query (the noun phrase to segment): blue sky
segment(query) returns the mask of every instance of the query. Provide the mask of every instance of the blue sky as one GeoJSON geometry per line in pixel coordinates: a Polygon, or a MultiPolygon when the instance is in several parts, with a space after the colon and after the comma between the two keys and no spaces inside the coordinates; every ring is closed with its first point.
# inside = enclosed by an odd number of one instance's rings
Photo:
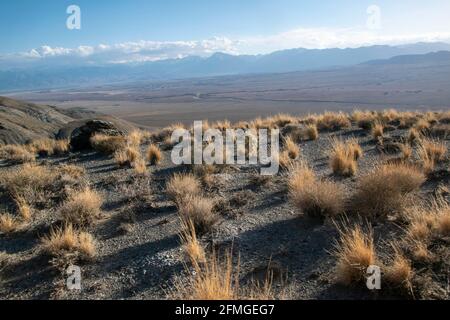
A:
{"type": "Polygon", "coordinates": [[[317,1],[287,0],[120,0],[17,0],[0,2],[1,17],[0,22],[0,55],[15,55],[32,52],[29,56],[37,58],[59,55],[95,56],[99,59],[111,59],[117,62],[127,61],[127,56],[134,55],[133,59],[154,60],[192,55],[205,55],[220,51],[236,54],[255,54],[296,47],[343,47],[387,43],[404,43],[418,41],[450,40],[450,0],[404,0],[400,1],[384,0],[325,0],[317,1]],[[67,30],[66,25],[66,8],[73,3],[81,8],[81,30],[67,30]],[[367,8],[371,5],[377,5],[381,10],[380,27],[375,30],[367,28],[367,8]]]}

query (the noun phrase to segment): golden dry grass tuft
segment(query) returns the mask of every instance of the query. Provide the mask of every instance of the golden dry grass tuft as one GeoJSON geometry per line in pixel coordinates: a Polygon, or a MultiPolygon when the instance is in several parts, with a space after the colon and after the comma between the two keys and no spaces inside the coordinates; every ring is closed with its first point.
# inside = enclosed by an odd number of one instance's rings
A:
{"type": "Polygon", "coordinates": [[[69,224],[64,227],[51,230],[49,235],[42,238],[41,241],[41,246],[44,252],[56,257],[60,257],[69,254],[78,254],[81,259],[90,260],[96,255],[96,242],[93,236],[86,232],[76,230],[72,225],[69,224]]]}
{"type": "Polygon", "coordinates": [[[145,136],[145,133],[141,130],[134,130],[130,132],[125,138],[127,144],[132,146],[139,147],[141,144],[145,136]]]}
{"type": "Polygon", "coordinates": [[[383,124],[379,122],[375,122],[372,128],[371,133],[374,140],[378,140],[378,139],[383,137],[384,132],[384,128],[383,124]]]}
{"type": "Polygon", "coordinates": [[[305,130],[305,135],[308,140],[317,140],[319,136],[319,134],[318,129],[316,124],[308,124],[305,130]]]}
{"type": "Polygon", "coordinates": [[[351,210],[362,215],[373,217],[379,216],[384,217],[390,214],[402,212],[406,204],[407,196],[418,189],[426,180],[425,175],[415,166],[404,164],[386,164],[376,168],[370,173],[360,178],[358,184],[356,191],[352,198],[351,205],[351,210]]]}
{"type": "Polygon", "coordinates": [[[69,140],[63,139],[58,140],[47,138],[36,140],[27,145],[27,148],[33,153],[38,154],[42,156],[48,156],[66,154],[69,150],[69,140]]]}
{"type": "Polygon", "coordinates": [[[324,130],[333,131],[351,127],[351,123],[347,115],[341,112],[335,113],[337,112],[326,112],[316,117],[318,118],[317,119],[317,126],[318,130],[324,130]]]}
{"type": "Polygon", "coordinates": [[[352,121],[354,121],[358,127],[364,130],[371,130],[374,122],[376,121],[377,117],[375,113],[370,111],[366,111],[356,110],[352,113],[351,117],[352,121]]]}
{"type": "Polygon", "coordinates": [[[411,146],[407,144],[401,144],[400,146],[401,156],[403,161],[407,161],[411,159],[413,152],[413,150],[411,146]]]}
{"type": "Polygon", "coordinates": [[[114,153],[114,159],[118,165],[122,167],[125,166],[130,166],[137,160],[141,158],[140,152],[136,146],[128,146],[118,150],[114,153]]]}
{"type": "Polygon", "coordinates": [[[195,228],[195,231],[199,234],[204,234],[212,230],[213,226],[218,222],[218,217],[214,210],[214,203],[212,199],[203,197],[198,195],[193,196],[185,197],[181,201],[177,203],[178,211],[180,217],[186,221],[192,221],[195,228]]]}
{"type": "Polygon", "coordinates": [[[147,176],[148,174],[147,165],[144,159],[143,159],[139,157],[139,158],[135,160],[132,164],[132,167],[135,174],[139,176],[147,176]]]}
{"type": "Polygon", "coordinates": [[[91,224],[100,217],[101,213],[101,207],[103,203],[103,199],[99,193],[89,188],[87,188],[81,191],[75,191],[70,195],[68,200],[62,204],[59,210],[62,217],[65,222],[79,226],[86,226],[91,224]]]}
{"type": "Polygon", "coordinates": [[[27,163],[34,162],[35,160],[35,155],[31,152],[25,147],[20,145],[8,145],[4,146],[0,146],[0,159],[4,159],[10,162],[15,163],[27,163]]]}
{"type": "Polygon", "coordinates": [[[447,148],[445,143],[441,141],[426,138],[422,138],[419,143],[418,154],[419,152],[419,157],[423,163],[424,168],[433,169],[436,164],[441,162],[445,160],[447,152],[447,148]]]}
{"type": "Polygon", "coordinates": [[[330,166],[334,174],[342,176],[352,176],[356,173],[357,169],[357,160],[361,157],[363,153],[362,149],[356,139],[352,139],[346,143],[339,139],[334,138],[331,143],[332,149],[330,155],[330,166]]]}
{"type": "Polygon", "coordinates": [[[184,198],[193,196],[197,195],[201,193],[201,188],[200,181],[192,174],[176,174],[167,182],[166,189],[166,194],[173,202],[178,203],[184,199],[184,198]]]}
{"type": "Polygon", "coordinates": [[[147,150],[147,156],[146,154],[147,161],[149,161],[151,165],[158,165],[161,161],[163,157],[162,153],[158,146],[151,144],[147,150]]]}
{"type": "Polygon", "coordinates": [[[174,294],[176,298],[190,300],[237,300],[240,298],[239,277],[239,267],[235,267],[233,264],[231,253],[228,252],[223,260],[219,259],[218,255],[214,252],[208,257],[205,263],[194,263],[193,268],[195,273],[188,283],[182,282],[175,283],[176,291],[174,294]]]}
{"type": "Polygon", "coordinates": [[[17,212],[22,219],[22,220],[27,221],[31,220],[33,213],[32,209],[25,199],[24,197],[20,197],[20,196],[15,199],[16,209],[17,207],[17,212]]]}
{"type": "Polygon", "coordinates": [[[385,274],[385,278],[387,282],[395,288],[406,289],[412,292],[412,281],[414,274],[411,263],[405,256],[398,248],[394,246],[394,254],[391,260],[391,264],[386,267],[385,274]]]}
{"type": "Polygon", "coordinates": [[[102,134],[95,134],[90,140],[92,148],[98,152],[108,155],[111,155],[120,150],[123,150],[126,146],[127,141],[125,137],[121,136],[110,136],[102,134]]]}
{"type": "Polygon", "coordinates": [[[191,219],[185,219],[180,217],[181,225],[181,230],[179,235],[186,254],[190,262],[194,265],[200,263],[206,263],[206,256],[205,252],[203,248],[198,240],[194,224],[191,219]]]}
{"type": "Polygon", "coordinates": [[[339,227],[340,239],[335,245],[335,249],[334,253],[337,259],[336,273],[338,282],[347,285],[364,281],[365,275],[368,267],[376,264],[377,258],[374,245],[373,234],[371,228],[366,234],[363,229],[358,225],[352,227],[348,226],[343,226],[339,227]]]}
{"type": "Polygon", "coordinates": [[[290,159],[295,160],[299,158],[300,154],[300,150],[299,146],[295,143],[291,137],[287,137],[284,142],[284,148],[288,155],[290,159]]]}
{"type": "Polygon", "coordinates": [[[344,211],[346,198],[345,193],[338,185],[330,181],[321,181],[316,178],[315,174],[305,163],[301,163],[293,169],[289,178],[288,187],[289,185],[289,197],[293,204],[308,216],[317,218],[334,217],[344,211]]]}
{"type": "Polygon", "coordinates": [[[56,171],[44,166],[40,166],[32,164],[26,164],[3,173],[0,179],[0,183],[11,196],[13,198],[23,197],[29,201],[38,201],[42,199],[44,193],[53,186],[58,176],[56,171]]]}
{"type": "Polygon", "coordinates": [[[21,226],[22,225],[20,221],[14,216],[8,213],[2,213],[4,214],[0,214],[0,233],[7,234],[12,233],[18,230],[21,226]]]}

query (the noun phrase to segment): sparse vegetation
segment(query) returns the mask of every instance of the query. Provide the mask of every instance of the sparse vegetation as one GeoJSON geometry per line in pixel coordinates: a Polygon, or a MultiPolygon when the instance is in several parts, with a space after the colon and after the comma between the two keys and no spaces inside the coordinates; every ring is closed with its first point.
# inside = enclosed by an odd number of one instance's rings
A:
{"type": "Polygon", "coordinates": [[[126,146],[126,138],[122,136],[109,136],[101,134],[95,134],[90,140],[91,145],[93,149],[99,152],[104,154],[111,155],[120,150],[123,150],[126,146]]]}
{"type": "Polygon", "coordinates": [[[359,179],[357,188],[352,200],[352,211],[356,212],[362,215],[374,217],[379,216],[385,216],[397,212],[401,212],[406,203],[408,195],[417,190],[424,183],[426,179],[423,173],[417,168],[411,165],[401,164],[387,164],[377,168],[367,175],[359,179]]]}
{"type": "Polygon", "coordinates": [[[374,245],[373,237],[373,233],[371,229],[366,232],[358,225],[354,226],[343,226],[339,228],[340,238],[335,247],[335,255],[337,260],[336,273],[338,282],[347,285],[354,283],[360,283],[364,281],[367,268],[372,265],[376,265],[377,258],[374,245]]]}
{"type": "Polygon", "coordinates": [[[155,145],[153,144],[149,146],[149,147],[147,150],[147,159],[150,163],[152,165],[158,165],[161,161],[163,156],[162,155],[161,150],[155,145]]]}
{"type": "Polygon", "coordinates": [[[8,213],[2,213],[4,214],[0,214],[0,233],[7,234],[17,231],[20,228],[21,224],[19,220],[15,217],[8,213]]]}
{"type": "Polygon", "coordinates": [[[95,191],[88,188],[81,191],[76,191],[71,194],[66,202],[64,202],[60,209],[60,213],[62,217],[65,222],[79,226],[86,226],[92,224],[95,220],[99,218],[101,213],[101,208],[103,201],[102,197],[95,191]]]}
{"type": "Polygon", "coordinates": [[[338,185],[330,181],[321,181],[317,179],[314,172],[304,163],[302,163],[293,170],[289,178],[289,195],[292,203],[304,213],[309,216],[318,218],[333,217],[343,212],[345,208],[345,193],[338,185]]]}
{"type": "Polygon", "coordinates": [[[72,225],[69,224],[62,228],[52,229],[49,235],[42,238],[41,240],[41,244],[43,251],[55,257],[59,257],[63,258],[64,256],[76,254],[80,259],[87,260],[91,260],[96,254],[96,243],[94,237],[90,234],[86,232],[76,230],[72,225]]]}
{"type": "Polygon", "coordinates": [[[332,148],[330,156],[330,166],[334,174],[342,176],[352,176],[356,173],[357,169],[357,161],[362,155],[362,150],[357,141],[353,139],[350,142],[346,143],[341,140],[337,139],[332,139],[332,148]]]}
{"type": "Polygon", "coordinates": [[[200,194],[201,190],[200,182],[194,175],[190,174],[175,174],[167,183],[166,189],[166,193],[169,198],[176,203],[180,203],[184,198],[194,196],[200,194]]]}
{"type": "Polygon", "coordinates": [[[27,163],[34,162],[35,160],[35,155],[29,151],[24,146],[14,145],[7,145],[5,146],[0,146],[0,159],[4,159],[10,162],[15,163],[27,163]]]}
{"type": "Polygon", "coordinates": [[[210,231],[214,225],[218,220],[217,216],[213,210],[214,204],[212,200],[208,198],[202,197],[197,195],[193,196],[185,197],[177,204],[179,213],[182,219],[186,221],[192,221],[193,224],[197,233],[204,234],[210,231]]]}

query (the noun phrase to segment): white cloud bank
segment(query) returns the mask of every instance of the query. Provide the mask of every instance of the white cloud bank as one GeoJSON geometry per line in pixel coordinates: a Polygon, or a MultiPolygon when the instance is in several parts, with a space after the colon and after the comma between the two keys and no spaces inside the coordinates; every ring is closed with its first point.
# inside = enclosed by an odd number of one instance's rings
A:
{"type": "Polygon", "coordinates": [[[74,62],[79,61],[92,64],[115,63],[133,63],[181,58],[189,56],[198,56],[205,57],[217,52],[233,54],[263,54],[279,50],[295,48],[302,48],[313,49],[358,47],[379,44],[395,45],[419,42],[450,42],[450,32],[436,32],[417,34],[408,34],[386,35],[378,31],[373,31],[363,28],[357,29],[299,28],[274,35],[236,39],[232,39],[225,37],[216,37],[207,40],[187,41],[148,41],[130,42],[115,44],[102,44],[95,46],[80,46],[76,48],[51,47],[46,45],[26,52],[0,56],[0,62],[13,62],[17,63],[50,60],[69,61],[74,62]]]}

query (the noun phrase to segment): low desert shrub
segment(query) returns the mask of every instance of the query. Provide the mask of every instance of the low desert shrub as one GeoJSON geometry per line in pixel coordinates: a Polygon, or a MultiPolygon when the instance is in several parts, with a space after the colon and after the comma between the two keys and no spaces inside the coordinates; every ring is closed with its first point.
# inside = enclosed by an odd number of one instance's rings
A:
{"type": "Polygon", "coordinates": [[[0,178],[0,183],[9,193],[13,198],[17,198],[21,197],[30,202],[42,200],[43,195],[51,189],[55,182],[58,176],[57,172],[45,166],[39,166],[30,164],[26,164],[17,168],[4,172],[0,178]]]}
{"type": "Polygon", "coordinates": [[[293,204],[302,211],[305,215],[317,218],[334,217],[344,211],[345,207],[345,192],[336,184],[330,181],[321,181],[317,179],[314,173],[306,164],[302,163],[295,168],[291,173],[288,184],[289,188],[289,197],[293,204]]]}
{"type": "Polygon", "coordinates": [[[351,210],[362,215],[374,217],[379,216],[385,216],[402,210],[406,204],[407,196],[417,190],[426,180],[425,175],[417,167],[404,164],[388,164],[377,167],[370,173],[359,179],[357,189],[351,200],[351,210]]]}
{"type": "Polygon", "coordinates": [[[384,126],[379,122],[375,122],[372,128],[371,135],[372,133],[372,137],[374,140],[378,140],[378,139],[383,137],[384,131],[384,126]]]}
{"type": "Polygon", "coordinates": [[[149,146],[149,147],[147,150],[147,159],[150,163],[152,165],[158,165],[161,161],[163,156],[161,150],[155,145],[153,144],[149,146]]]}
{"type": "Polygon", "coordinates": [[[288,155],[290,159],[294,160],[299,158],[300,154],[300,149],[298,145],[293,141],[291,137],[287,137],[284,142],[284,148],[288,155]]]}
{"type": "Polygon", "coordinates": [[[394,254],[391,259],[391,263],[386,267],[385,274],[385,278],[388,283],[395,288],[402,289],[412,290],[412,280],[414,273],[412,268],[411,263],[405,256],[398,248],[394,246],[394,254]]]}
{"type": "Polygon", "coordinates": [[[330,112],[326,112],[318,116],[317,121],[317,126],[318,130],[322,130],[333,131],[340,130],[342,129],[351,127],[351,123],[347,115],[343,113],[339,112],[340,113],[330,112]]]}
{"type": "Polygon", "coordinates": [[[182,219],[186,221],[192,221],[196,231],[199,234],[204,234],[210,231],[215,224],[218,220],[217,214],[213,211],[214,203],[211,199],[196,195],[196,196],[185,197],[184,199],[177,204],[178,208],[178,212],[182,219]]]}
{"type": "Polygon", "coordinates": [[[61,257],[68,254],[72,255],[74,254],[78,255],[80,259],[88,260],[92,259],[96,254],[96,242],[93,236],[86,232],[76,230],[72,225],[69,224],[64,227],[51,230],[49,235],[42,238],[41,241],[41,249],[48,254],[55,257],[61,257]]]}
{"type": "Polygon", "coordinates": [[[337,139],[333,139],[331,145],[332,143],[332,149],[330,155],[330,166],[334,174],[342,176],[352,176],[356,173],[357,169],[357,161],[362,155],[362,150],[357,141],[356,140],[352,140],[346,143],[341,140],[337,139]]]}
{"type": "Polygon", "coordinates": [[[175,174],[167,183],[166,188],[166,192],[169,199],[176,203],[178,203],[184,199],[184,198],[197,195],[201,193],[201,188],[200,181],[192,174],[175,174]]]}
{"type": "Polygon", "coordinates": [[[114,159],[118,165],[122,167],[125,166],[130,166],[137,160],[141,158],[140,152],[139,151],[137,147],[133,146],[128,146],[118,150],[114,153],[114,159]]]}
{"type": "Polygon", "coordinates": [[[367,270],[368,267],[376,264],[377,258],[374,245],[372,229],[365,233],[359,224],[353,227],[347,226],[339,226],[340,239],[335,245],[334,255],[336,256],[337,260],[336,273],[338,282],[347,285],[354,283],[360,283],[364,281],[367,270]]]}
{"type": "Polygon", "coordinates": [[[68,200],[62,204],[59,211],[62,217],[65,222],[79,226],[86,226],[92,224],[95,220],[99,218],[101,214],[101,208],[103,201],[102,197],[94,190],[87,188],[81,191],[75,191],[70,195],[68,200]]]}
{"type": "Polygon", "coordinates": [[[0,215],[0,233],[7,234],[12,233],[16,231],[20,228],[21,224],[20,220],[14,216],[8,213],[3,213],[1,214],[0,215]]]}
{"type": "Polygon", "coordinates": [[[4,159],[12,163],[25,163],[34,162],[35,160],[35,155],[29,151],[26,147],[18,145],[8,145],[4,146],[0,146],[0,159],[4,159]]]}
{"type": "Polygon", "coordinates": [[[126,145],[126,138],[122,136],[110,136],[102,134],[97,134],[91,137],[90,141],[92,148],[98,152],[108,155],[111,155],[120,150],[125,149],[126,145]]]}
{"type": "Polygon", "coordinates": [[[66,154],[69,150],[69,141],[66,139],[61,139],[57,140],[49,138],[41,138],[43,139],[36,140],[32,142],[27,146],[30,151],[36,154],[43,156],[48,156],[66,154]]]}

